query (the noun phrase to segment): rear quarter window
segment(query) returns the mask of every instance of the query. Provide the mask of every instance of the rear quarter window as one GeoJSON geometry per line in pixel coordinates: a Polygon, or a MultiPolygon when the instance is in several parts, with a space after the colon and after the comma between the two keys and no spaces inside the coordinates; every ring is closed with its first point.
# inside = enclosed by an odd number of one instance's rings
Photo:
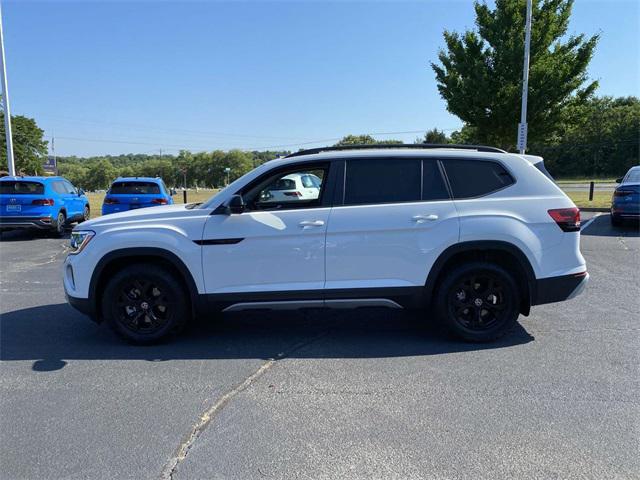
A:
{"type": "Polygon", "coordinates": [[[448,159],[442,161],[450,184],[453,196],[456,199],[470,198],[483,196],[504,188],[515,183],[514,179],[502,165],[494,161],[476,160],[448,159]]]}
{"type": "Polygon", "coordinates": [[[112,184],[110,191],[111,194],[160,194],[160,188],[158,184],[153,182],[116,182],[112,184]]]}
{"type": "Polygon", "coordinates": [[[42,183],[29,181],[0,181],[0,194],[17,195],[23,194],[28,195],[39,195],[44,194],[44,186],[42,183]]]}

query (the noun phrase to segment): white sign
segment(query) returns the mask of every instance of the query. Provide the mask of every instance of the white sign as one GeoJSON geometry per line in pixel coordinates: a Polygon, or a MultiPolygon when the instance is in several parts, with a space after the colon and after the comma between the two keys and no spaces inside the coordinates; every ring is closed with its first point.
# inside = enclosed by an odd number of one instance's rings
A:
{"type": "Polygon", "coordinates": [[[525,151],[527,144],[527,135],[528,123],[519,123],[518,128],[517,150],[521,151],[525,151]]]}

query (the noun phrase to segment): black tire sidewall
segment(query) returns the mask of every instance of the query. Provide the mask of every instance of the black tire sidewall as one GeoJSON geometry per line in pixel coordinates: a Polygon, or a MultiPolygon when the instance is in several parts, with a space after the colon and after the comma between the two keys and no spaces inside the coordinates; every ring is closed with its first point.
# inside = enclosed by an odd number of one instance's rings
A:
{"type": "Polygon", "coordinates": [[[494,340],[501,337],[511,329],[519,316],[520,294],[518,287],[512,275],[500,266],[486,262],[474,262],[455,267],[450,273],[446,275],[436,294],[436,307],[439,319],[453,335],[467,341],[476,342],[485,342],[494,340]],[[503,285],[505,295],[511,298],[509,308],[505,311],[503,320],[491,328],[478,331],[467,328],[460,324],[451,313],[449,307],[449,298],[451,290],[456,287],[461,279],[473,273],[483,273],[489,273],[498,277],[503,285]]]}
{"type": "Polygon", "coordinates": [[[125,268],[116,273],[107,284],[102,299],[102,315],[108,325],[114,331],[128,342],[139,345],[148,345],[157,343],[172,334],[179,333],[186,323],[188,312],[187,304],[188,298],[181,284],[166,270],[158,266],[137,264],[125,268]],[[166,290],[173,301],[171,318],[166,324],[155,332],[142,334],[130,330],[118,320],[115,301],[124,283],[128,282],[132,278],[144,278],[152,281],[162,289],[166,290]]]}
{"type": "Polygon", "coordinates": [[[59,236],[63,236],[66,222],[66,216],[63,212],[59,212],[56,218],[56,224],[53,231],[55,235],[59,236]]]}
{"type": "Polygon", "coordinates": [[[82,218],[80,219],[78,223],[81,223],[86,221],[90,219],[90,210],[89,206],[85,206],[83,210],[82,218]]]}

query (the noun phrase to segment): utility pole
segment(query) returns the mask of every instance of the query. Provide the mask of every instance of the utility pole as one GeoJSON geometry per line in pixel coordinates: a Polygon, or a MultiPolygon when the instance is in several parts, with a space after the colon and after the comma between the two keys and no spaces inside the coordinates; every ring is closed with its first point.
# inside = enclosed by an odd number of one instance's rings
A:
{"type": "Polygon", "coordinates": [[[11,177],[16,175],[14,159],[11,124],[10,102],[9,97],[6,69],[2,21],[1,4],[0,6],[0,53],[2,89],[4,113],[4,117],[6,140],[7,156],[8,172],[11,177]]]}
{"type": "Polygon", "coordinates": [[[527,0],[526,11],[525,38],[523,73],[522,98],[521,111],[521,120],[518,129],[518,137],[517,146],[520,154],[524,154],[526,150],[527,144],[528,125],[527,124],[527,111],[528,89],[530,54],[531,29],[532,17],[532,0],[527,0]]]}

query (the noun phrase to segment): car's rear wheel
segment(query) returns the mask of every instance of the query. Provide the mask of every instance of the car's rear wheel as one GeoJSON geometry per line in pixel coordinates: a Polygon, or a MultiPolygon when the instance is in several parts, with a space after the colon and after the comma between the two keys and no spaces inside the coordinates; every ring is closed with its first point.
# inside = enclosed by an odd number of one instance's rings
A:
{"type": "Polygon", "coordinates": [[[491,341],[501,337],[511,329],[519,316],[520,294],[513,276],[500,266],[485,262],[474,262],[455,267],[442,281],[436,295],[436,304],[440,318],[451,333],[467,341],[478,342],[491,341]]]}
{"type": "Polygon", "coordinates": [[[172,334],[179,332],[186,324],[188,313],[188,297],[182,286],[170,272],[156,265],[134,264],[119,271],[110,279],[104,291],[102,302],[103,317],[114,331],[129,342],[137,344],[153,344],[172,334]]]}
{"type": "Polygon", "coordinates": [[[55,225],[53,225],[53,233],[57,236],[63,236],[65,231],[66,219],[65,213],[61,211],[61,212],[58,213],[56,220],[55,225]]]}
{"type": "Polygon", "coordinates": [[[611,225],[617,227],[622,225],[622,221],[620,217],[617,216],[612,214],[610,217],[611,223],[611,225]]]}
{"type": "Polygon", "coordinates": [[[88,205],[84,207],[83,214],[81,220],[78,221],[78,223],[81,223],[89,220],[90,218],[90,209],[88,205]]]}

